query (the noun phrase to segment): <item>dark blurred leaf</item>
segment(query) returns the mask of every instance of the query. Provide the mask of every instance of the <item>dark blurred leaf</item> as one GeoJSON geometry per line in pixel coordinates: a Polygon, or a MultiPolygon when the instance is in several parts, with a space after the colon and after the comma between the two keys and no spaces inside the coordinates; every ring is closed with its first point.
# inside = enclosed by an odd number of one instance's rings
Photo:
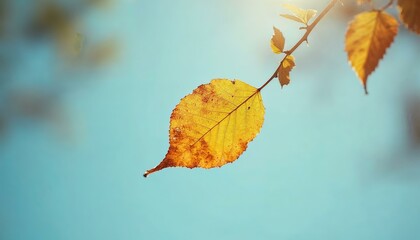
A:
{"type": "Polygon", "coordinates": [[[412,142],[412,146],[416,147],[420,147],[420,98],[418,97],[419,98],[414,98],[410,99],[407,105],[407,119],[410,138],[411,142],[412,142]]]}
{"type": "Polygon", "coordinates": [[[32,119],[46,119],[50,114],[52,110],[57,103],[53,97],[48,92],[32,90],[21,90],[12,94],[9,99],[11,113],[17,116],[32,119]]]}
{"type": "Polygon", "coordinates": [[[29,35],[34,38],[52,37],[56,43],[60,52],[66,56],[74,57],[79,55],[83,42],[83,36],[77,30],[75,18],[76,13],[73,11],[55,3],[49,3],[45,5],[42,5],[38,8],[33,20],[28,29],[29,35]]]}
{"type": "Polygon", "coordinates": [[[5,115],[4,117],[1,113],[0,116],[0,136],[1,138],[4,134],[6,129],[6,120],[5,115]]]}
{"type": "Polygon", "coordinates": [[[6,0],[0,0],[0,38],[4,36],[5,32],[7,17],[7,4],[6,0]]]}
{"type": "Polygon", "coordinates": [[[92,6],[99,8],[107,8],[111,6],[112,5],[114,1],[112,0],[87,0],[88,4],[90,4],[92,6]]]}
{"type": "Polygon", "coordinates": [[[37,37],[42,36],[46,34],[55,34],[69,27],[69,25],[73,25],[73,21],[69,13],[63,8],[56,4],[52,3],[42,4],[35,10],[36,12],[29,26],[28,30],[31,36],[37,37]]]}
{"type": "Polygon", "coordinates": [[[118,45],[116,40],[112,38],[105,40],[102,42],[91,48],[91,49],[88,56],[88,60],[94,65],[101,65],[109,63],[109,62],[115,58],[118,52],[118,45]]]}

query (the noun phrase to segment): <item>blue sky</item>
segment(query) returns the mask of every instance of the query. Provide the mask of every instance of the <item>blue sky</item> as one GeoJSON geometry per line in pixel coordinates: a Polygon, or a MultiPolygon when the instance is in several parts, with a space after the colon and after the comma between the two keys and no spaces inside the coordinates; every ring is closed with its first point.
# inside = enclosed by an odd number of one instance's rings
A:
{"type": "MultiPolygon", "coordinates": [[[[92,12],[84,18],[84,29],[93,41],[102,36],[115,35],[121,44],[120,54],[114,64],[81,78],[88,81],[77,89],[66,94],[62,101],[73,127],[70,139],[62,140],[46,127],[27,125],[12,129],[0,143],[0,239],[10,240],[25,239],[128,239],[367,239],[420,239],[420,218],[420,172],[419,153],[409,151],[405,106],[408,96],[419,97],[420,87],[418,36],[402,31],[368,82],[370,95],[365,96],[361,84],[347,63],[344,47],[344,35],[347,25],[339,15],[339,5],[319,24],[309,39],[309,47],[302,45],[295,54],[296,66],[291,75],[292,83],[282,89],[275,80],[262,93],[266,111],[264,127],[247,150],[235,163],[212,170],[175,168],[163,170],[144,180],[142,173],[159,163],[167,151],[170,113],[179,100],[199,85],[216,78],[240,79],[257,87],[266,81],[278,64],[280,57],[271,53],[269,42],[273,25],[281,29],[286,38],[286,48],[292,46],[302,34],[297,25],[278,16],[286,11],[280,6],[287,1],[262,0],[201,0],[157,1],[125,0],[106,12],[92,12]]],[[[49,77],[51,60],[46,52],[30,49],[18,75],[17,80],[30,76],[34,79],[49,77]]],[[[296,1],[296,5],[321,10],[327,1],[296,1]]]]}

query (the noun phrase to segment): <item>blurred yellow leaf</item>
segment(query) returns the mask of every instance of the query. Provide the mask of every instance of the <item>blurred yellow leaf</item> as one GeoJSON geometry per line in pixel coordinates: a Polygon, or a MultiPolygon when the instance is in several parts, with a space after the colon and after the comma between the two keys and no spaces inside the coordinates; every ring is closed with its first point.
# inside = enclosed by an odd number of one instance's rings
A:
{"type": "Polygon", "coordinates": [[[277,74],[277,78],[278,78],[281,85],[282,88],[284,85],[288,85],[290,82],[290,73],[293,68],[294,68],[295,64],[295,60],[293,56],[290,55],[286,57],[282,63],[277,74]]]}
{"type": "Polygon", "coordinates": [[[317,12],[316,10],[310,9],[302,9],[290,4],[283,4],[283,7],[289,10],[292,14],[293,15],[287,14],[280,14],[280,16],[296,21],[302,23],[306,25],[308,25],[309,20],[315,16],[317,12]]]}
{"type": "Polygon", "coordinates": [[[400,14],[400,18],[407,28],[412,31],[418,34],[420,34],[420,0],[398,0],[398,7],[400,14]]]}
{"type": "Polygon", "coordinates": [[[273,52],[277,54],[279,54],[283,52],[285,43],[285,39],[281,31],[275,27],[273,27],[274,31],[274,34],[271,40],[271,47],[273,52]]]}
{"type": "Polygon", "coordinates": [[[259,132],[263,124],[265,111],[259,90],[239,80],[232,81],[225,79],[215,79],[208,84],[202,85],[197,88],[190,94],[183,98],[173,111],[170,120],[169,140],[170,146],[167,154],[160,164],[154,168],[147,171],[144,176],[168,167],[207,168],[219,167],[234,161],[246,150],[248,143],[254,139],[259,132]]]}
{"type": "Polygon", "coordinates": [[[376,68],[378,64],[393,41],[398,32],[398,23],[394,17],[382,11],[371,11],[358,14],[350,24],[346,34],[345,47],[349,61],[364,86],[366,94],[367,92],[367,78],[376,68]]]}

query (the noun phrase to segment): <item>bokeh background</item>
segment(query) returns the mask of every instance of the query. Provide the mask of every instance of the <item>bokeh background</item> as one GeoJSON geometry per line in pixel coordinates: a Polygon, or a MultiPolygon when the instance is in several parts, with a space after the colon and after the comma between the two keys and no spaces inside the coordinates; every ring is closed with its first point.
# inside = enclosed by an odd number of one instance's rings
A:
{"type": "MultiPolygon", "coordinates": [[[[271,52],[269,42],[274,24],[286,35],[286,47],[292,46],[303,34],[297,24],[277,16],[285,11],[281,3],[292,3],[301,7],[321,10],[329,1],[241,0],[106,0],[48,1],[0,0],[0,240],[146,239],[383,239],[420,239],[420,38],[402,28],[395,42],[368,82],[369,95],[365,96],[362,86],[347,63],[344,47],[344,36],[348,22],[354,14],[363,10],[349,0],[335,7],[311,34],[308,46],[302,45],[295,54],[297,66],[292,73],[292,84],[282,89],[274,80],[262,93],[266,110],[265,123],[260,133],[239,160],[220,169],[166,169],[144,180],[142,173],[160,162],[168,149],[168,130],[170,113],[179,100],[199,85],[216,78],[240,79],[258,87],[271,75],[281,58],[271,52]]],[[[387,1],[374,1],[379,7],[387,1]]]]}

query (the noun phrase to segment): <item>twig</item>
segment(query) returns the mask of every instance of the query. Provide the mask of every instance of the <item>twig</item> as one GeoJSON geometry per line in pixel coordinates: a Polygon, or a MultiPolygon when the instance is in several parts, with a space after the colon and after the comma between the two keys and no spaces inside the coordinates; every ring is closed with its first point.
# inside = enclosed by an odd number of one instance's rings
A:
{"type": "MultiPolygon", "coordinates": [[[[229,116],[243,105],[258,93],[266,86],[275,78],[277,77],[277,73],[281,67],[282,63],[283,63],[287,56],[291,55],[302,43],[306,41],[311,32],[319,22],[332,8],[339,0],[331,0],[330,2],[321,13],[313,22],[313,23],[307,26],[305,34],[301,38],[289,51],[285,51],[286,55],[282,60],[276,70],[270,78],[259,88],[252,94],[248,97],[232,110],[212,127],[208,130],[195,142],[191,145],[195,144],[200,140],[223,121],[229,117],[229,116]]],[[[166,167],[160,163],[158,166],[145,172],[143,176],[146,177],[150,174],[154,172],[158,171],[166,167]]]]}
{"type": "MultiPolygon", "coordinates": [[[[288,56],[292,54],[303,42],[307,41],[307,39],[310,34],[315,27],[320,21],[332,8],[338,1],[339,0],[331,0],[330,2],[321,13],[311,24],[307,26],[305,34],[301,37],[301,39],[289,50],[284,52],[286,53],[286,54],[275,71],[269,79],[259,88],[252,94],[232,110],[223,118],[219,121],[211,128],[206,131],[198,140],[193,143],[193,145],[197,143],[199,141],[207,134],[239,108],[258,93],[266,86],[275,78],[277,77],[277,73],[281,67],[282,64],[287,57],[288,56]]],[[[146,177],[148,173],[146,171],[146,177]]]]}
{"type": "Polygon", "coordinates": [[[275,78],[277,77],[277,74],[281,67],[284,60],[296,50],[303,42],[307,41],[307,39],[310,34],[315,27],[320,21],[334,6],[338,1],[339,0],[331,0],[330,2],[324,9],[321,13],[307,28],[305,33],[301,38],[290,50],[284,52],[286,53],[286,54],[275,71],[269,79],[259,88],[258,88],[257,92],[261,91],[267,85],[275,78]]]}
{"type": "Polygon", "coordinates": [[[391,7],[394,2],[394,0],[390,0],[387,4],[380,9],[382,11],[383,11],[390,7],[390,5],[391,7]]]}

